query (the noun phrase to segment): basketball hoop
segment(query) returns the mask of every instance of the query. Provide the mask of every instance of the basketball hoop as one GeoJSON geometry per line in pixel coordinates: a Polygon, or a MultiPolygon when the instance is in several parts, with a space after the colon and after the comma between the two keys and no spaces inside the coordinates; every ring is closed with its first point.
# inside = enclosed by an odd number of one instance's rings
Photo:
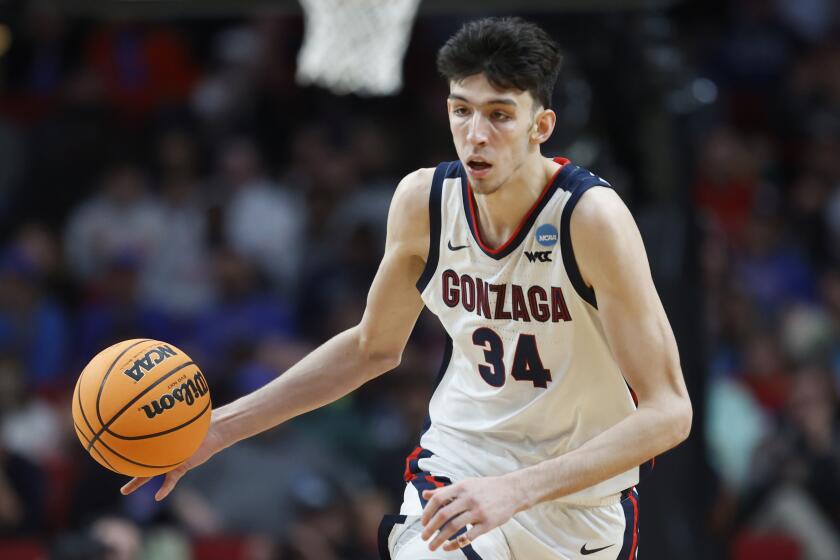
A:
{"type": "Polygon", "coordinates": [[[300,0],[305,16],[305,28],[303,44],[298,57],[297,81],[301,85],[320,85],[339,95],[354,93],[361,95],[392,95],[402,88],[402,62],[409,41],[411,28],[420,0],[300,0]]]}

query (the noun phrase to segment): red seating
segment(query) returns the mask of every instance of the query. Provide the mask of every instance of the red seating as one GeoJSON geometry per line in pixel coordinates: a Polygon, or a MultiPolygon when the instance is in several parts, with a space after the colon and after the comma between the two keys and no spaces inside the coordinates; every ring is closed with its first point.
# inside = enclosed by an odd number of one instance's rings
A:
{"type": "Polygon", "coordinates": [[[192,546],[193,560],[247,560],[247,543],[242,537],[232,536],[221,536],[219,537],[212,537],[198,538],[193,541],[192,546]]]}
{"type": "Polygon", "coordinates": [[[36,540],[32,539],[0,539],[0,557],[4,560],[41,560],[46,557],[46,551],[42,545],[36,540]]]}
{"type": "Polygon", "coordinates": [[[743,533],[733,542],[731,560],[799,560],[803,558],[800,546],[797,541],[785,536],[756,535],[748,533],[743,533]]]}

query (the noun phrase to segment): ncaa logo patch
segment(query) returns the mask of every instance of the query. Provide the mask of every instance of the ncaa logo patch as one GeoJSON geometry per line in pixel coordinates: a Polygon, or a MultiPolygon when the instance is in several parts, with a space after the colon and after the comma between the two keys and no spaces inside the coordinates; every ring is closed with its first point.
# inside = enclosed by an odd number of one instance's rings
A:
{"type": "Polygon", "coordinates": [[[547,247],[555,245],[558,240],[558,231],[552,224],[543,224],[537,228],[535,235],[536,239],[539,244],[547,247]]]}

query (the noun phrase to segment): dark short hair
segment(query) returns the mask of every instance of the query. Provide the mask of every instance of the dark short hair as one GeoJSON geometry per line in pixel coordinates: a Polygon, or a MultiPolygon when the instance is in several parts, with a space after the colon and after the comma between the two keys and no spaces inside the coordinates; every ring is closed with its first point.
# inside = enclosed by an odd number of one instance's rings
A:
{"type": "Polygon", "coordinates": [[[492,85],[501,89],[517,89],[530,92],[534,99],[546,107],[550,107],[552,94],[559,73],[562,56],[558,44],[541,28],[535,24],[517,17],[490,17],[467,23],[449,39],[438,52],[437,67],[441,75],[451,82],[482,73],[492,85]]]}

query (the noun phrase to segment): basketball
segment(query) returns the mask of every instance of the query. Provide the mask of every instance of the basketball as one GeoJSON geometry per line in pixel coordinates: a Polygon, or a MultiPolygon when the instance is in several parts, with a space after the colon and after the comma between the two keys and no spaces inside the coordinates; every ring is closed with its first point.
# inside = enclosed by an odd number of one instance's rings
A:
{"type": "Polygon", "coordinates": [[[114,344],[97,354],[82,371],[76,384],[72,401],[72,414],[76,433],[83,446],[94,459],[109,470],[128,476],[153,476],[170,471],[192,455],[199,447],[208,429],[211,416],[211,402],[207,382],[199,367],[181,350],[168,343],[147,339],[133,339],[114,344]]]}

